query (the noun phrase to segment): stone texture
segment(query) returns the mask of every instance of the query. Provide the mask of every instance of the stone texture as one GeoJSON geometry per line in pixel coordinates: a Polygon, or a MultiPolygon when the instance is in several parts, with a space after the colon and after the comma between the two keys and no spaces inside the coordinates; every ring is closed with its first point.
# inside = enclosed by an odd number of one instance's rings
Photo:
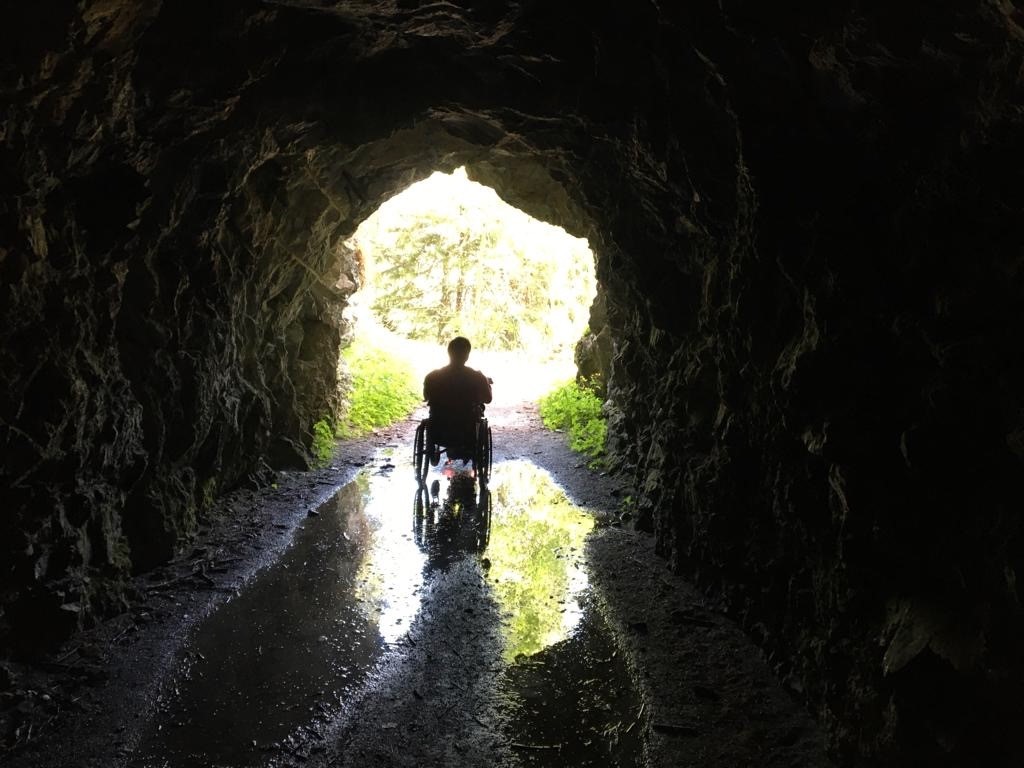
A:
{"type": "Polygon", "coordinates": [[[758,42],[725,61],[757,203],[753,247],[738,247],[705,270],[705,281],[676,301],[691,306],[696,326],[678,331],[652,318],[620,342],[613,380],[617,454],[634,468],[642,522],[655,530],[661,551],[715,593],[760,636],[780,668],[831,728],[837,747],[899,764],[1016,764],[1023,748],[1004,726],[1020,714],[1020,609],[1016,576],[1021,564],[1018,430],[1021,357],[1011,339],[1021,333],[1021,237],[1008,222],[1021,207],[1021,41],[1018,23],[989,5],[955,13],[908,8],[879,14],[879,19],[823,13],[808,34],[757,13],[733,15],[734,30],[758,42]]]}
{"type": "Polygon", "coordinates": [[[380,203],[418,178],[462,165],[513,204],[592,240],[605,307],[598,308],[614,462],[635,484],[640,525],[655,531],[659,552],[740,618],[830,732],[836,755],[892,763],[959,764],[984,752],[990,764],[1020,763],[1020,748],[1001,729],[1019,715],[1022,637],[1017,574],[1022,564],[1019,480],[1024,447],[1020,213],[1024,207],[1023,19],[1010,2],[789,4],[723,3],[359,2],[219,3],[85,0],[77,4],[21,4],[3,11],[0,134],[0,444],[4,500],[0,528],[0,633],[4,645],[49,643],[117,604],[119,577],[165,559],[192,531],[210,499],[260,468],[302,465],[312,423],[337,406],[337,347],[347,332],[340,314],[360,275],[342,240],[380,203]]]}

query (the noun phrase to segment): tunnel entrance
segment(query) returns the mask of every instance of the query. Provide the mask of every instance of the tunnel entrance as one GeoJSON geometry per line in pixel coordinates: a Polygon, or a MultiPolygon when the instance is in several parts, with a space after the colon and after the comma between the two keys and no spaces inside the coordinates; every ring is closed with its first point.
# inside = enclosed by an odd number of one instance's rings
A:
{"type": "MultiPolygon", "coordinates": [[[[276,470],[307,466],[312,426],[338,404],[337,362],[346,292],[335,288],[340,243],[387,198],[430,169],[459,166],[529,212],[587,234],[597,255],[614,367],[608,383],[610,457],[634,489],[635,520],[654,531],[659,552],[741,620],[827,728],[830,748],[859,761],[936,765],[978,762],[1024,765],[1024,748],[1004,737],[1021,719],[1024,541],[1019,480],[1024,459],[1024,377],[1021,249],[1024,23],[1018,3],[885,4],[624,3],[228,2],[220,3],[44,3],[7,3],[0,220],[0,372],[0,489],[0,654],[46,652],[128,603],[131,577],[175,556],[215,514],[217,499],[276,470]]],[[[0,666],[0,689],[16,687],[0,666]]]]}
{"type": "Polygon", "coordinates": [[[536,399],[556,383],[575,376],[574,349],[587,330],[589,313],[596,291],[594,256],[586,239],[572,236],[561,227],[541,221],[502,200],[493,188],[469,179],[465,166],[448,173],[439,171],[392,197],[366,219],[348,242],[364,284],[351,298],[346,313],[354,328],[355,348],[349,356],[363,354],[370,347],[405,362],[415,383],[445,360],[444,346],[455,335],[467,336],[474,343],[473,363],[497,381],[497,398],[536,399]]]}

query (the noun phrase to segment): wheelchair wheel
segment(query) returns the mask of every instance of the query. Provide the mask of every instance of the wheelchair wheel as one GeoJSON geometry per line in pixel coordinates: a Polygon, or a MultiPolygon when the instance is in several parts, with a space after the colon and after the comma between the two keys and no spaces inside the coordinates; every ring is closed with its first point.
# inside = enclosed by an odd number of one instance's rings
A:
{"type": "Polygon", "coordinates": [[[414,535],[414,540],[417,546],[422,546],[424,541],[425,515],[429,513],[429,497],[427,489],[424,484],[419,484],[414,501],[413,531],[414,535]]]}
{"type": "Polygon", "coordinates": [[[476,509],[476,521],[477,551],[482,554],[486,549],[489,543],[491,520],[491,495],[484,482],[481,486],[476,509]]]}
{"type": "Polygon", "coordinates": [[[492,433],[489,425],[486,429],[486,449],[485,460],[487,480],[489,481],[490,477],[490,473],[493,461],[493,450],[492,433]]]}
{"type": "Polygon", "coordinates": [[[491,431],[485,418],[479,422],[473,460],[476,473],[482,485],[489,481],[492,459],[492,440],[491,431]]]}
{"type": "Polygon", "coordinates": [[[416,477],[419,483],[424,483],[429,470],[429,459],[430,447],[427,443],[427,421],[425,420],[419,424],[416,431],[414,440],[413,461],[416,477]]]}

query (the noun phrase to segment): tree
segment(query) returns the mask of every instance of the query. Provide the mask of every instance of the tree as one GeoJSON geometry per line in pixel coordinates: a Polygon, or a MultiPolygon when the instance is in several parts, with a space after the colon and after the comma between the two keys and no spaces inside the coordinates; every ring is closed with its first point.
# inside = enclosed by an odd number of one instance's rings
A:
{"type": "Polygon", "coordinates": [[[593,258],[585,241],[573,238],[560,229],[542,223],[499,201],[491,190],[492,201],[459,201],[450,194],[436,196],[429,205],[390,214],[386,222],[376,221],[357,237],[376,263],[370,279],[373,289],[371,309],[385,327],[414,339],[443,343],[458,333],[469,336],[478,347],[499,349],[546,348],[575,342],[582,331],[585,314],[594,293],[593,258]]]}

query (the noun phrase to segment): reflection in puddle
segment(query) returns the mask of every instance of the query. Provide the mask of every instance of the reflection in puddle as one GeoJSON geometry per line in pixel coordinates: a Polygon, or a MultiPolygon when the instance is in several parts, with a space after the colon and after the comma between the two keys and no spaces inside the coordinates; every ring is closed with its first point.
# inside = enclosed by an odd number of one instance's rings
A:
{"type": "Polygon", "coordinates": [[[580,620],[582,613],[579,600],[587,585],[587,577],[582,565],[584,539],[593,527],[593,517],[571,503],[546,472],[527,462],[504,462],[495,473],[491,488],[494,510],[488,554],[491,564],[489,576],[506,621],[506,660],[528,657],[569,636],[580,620]]]}
{"type": "Polygon", "coordinates": [[[639,719],[642,714],[641,704],[626,667],[616,650],[607,627],[594,607],[587,604],[580,622],[570,637],[508,667],[501,676],[500,689],[509,718],[506,730],[511,742],[519,745],[520,764],[539,768],[571,768],[589,766],[639,767],[645,764],[639,719]]]}
{"type": "Polygon", "coordinates": [[[374,523],[373,549],[363,561],[359,569],[356,600],[364,604],[369,622],[375,626],[384,643],[392,644],[408,632],[409,625],[419,610],[424,558],[409,534],[404,515],[404,503],[399,503],[400,494],[396,492],[395,484],[388,478],[376,478],[368,499],[368,510],[374,523]],[[381,493],[387,487],[388,495],[381,493]]]}
{"type": "Polygon", "coordinates": [[[523,766],[570,768],[601,765],[642,766],[643,748],[637,721],[641,705],[626,667],[615,648],[608,627],[594,605],[584,566],[584,540],[594,525],[592,516],[573,504],[545,471],[527,462],[509,462],[496,469],[492,486],[494,510],[488,555],[490,562],[489,579],[504,616],[505,660],[511,662],[499,677],[497,692],[507,716],[505,731],[523,766]]]}
{"type": "Polygon", "coordinates": [[[413,513],[413,528],[416,542],[427,556],[427,571],[445,570],[466,555],[481,555],[489,544],[492,505],[490,492],[486,487],[478,488],[472,476],[465,474],[455,474],[445,479],[443,486],[440,480],[435,480],[431,487],[421,486],[416,491],[413,513]]]}
{"type": "Polygon", "coordinates": [[[181,674],[152,731],[140,746],[141,766],[208,766],[212,764],[246,765],[262,761],[268,749],[285,748],[308,737],[303,728],[335,716],[389,643],[405,633],[418,608],[424,557],[411,539],[404,510],[407,487],[386,476],[360,476],[319,508],[296,533],[294,543],[273,566],[255,576],[240,593],[200,624],[187,644],[181,674]]]}

